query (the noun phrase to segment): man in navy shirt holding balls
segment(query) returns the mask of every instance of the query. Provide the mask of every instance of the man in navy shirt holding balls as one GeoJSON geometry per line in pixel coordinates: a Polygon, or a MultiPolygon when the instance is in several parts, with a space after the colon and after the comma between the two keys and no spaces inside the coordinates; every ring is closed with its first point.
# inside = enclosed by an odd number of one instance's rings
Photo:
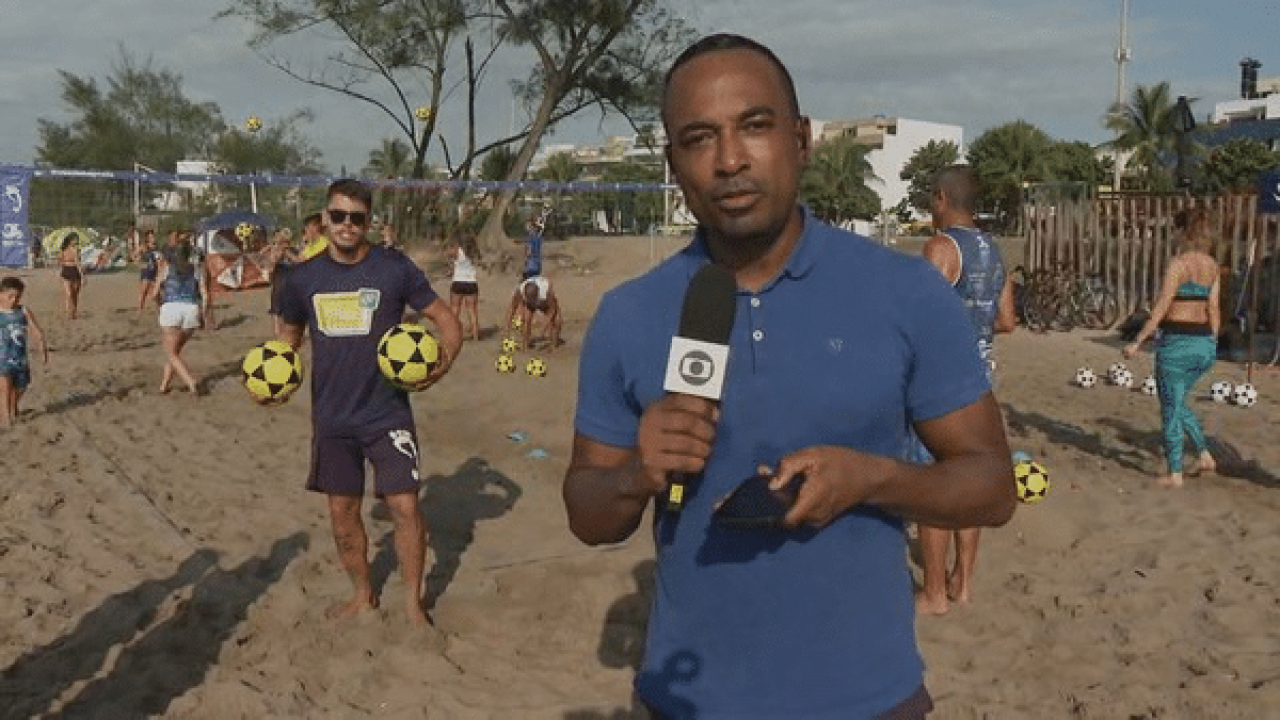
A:
{"type": "Polygon", "coordinates": [[[691,244],[648,273],[609,292],[602,300],[583,343],[573,450],[563,489],[571,530],[587,544],[617,543],[631,537],[654,499],[656,580],[644,660],[635,683],[641,700],[656,719],[921,718],[932,708],[914,635],[912,583],[906,563],[905,520],[941,527],[1000,525],[1010,518],[1016,503],[1006,438],[963,306],[930,264],[829,226],[797,204],[800,175],[809,156],[811,135],[786,69],[771,51],[745,37],[720,34],[698,41],[679,57],[667,75],[662,108],[669,164],[700,226],[691,244]],[[733,273],[736,307],[721,402],[664,391],[664,367],[691,276],[709,262],[733,273]],[[721,500],[763,465],[775,488],[796,490],[795,502],[776,525],[746,529],[714,516],[721,500]],[[938,460],[928,467],[900,461],[911,426],[938,460]],[[679,512],[663,501],[674,475],[690,476],[679,512]]]}
{"type": "Polygon", "coordinates": [[[414,390],[426,389],[447,373],[462,347],[461,325],[445,301],[437,296],[423,272],[400,251],[371,244],[367,238],[372,200],[371,190],[358,180],[344,179],[329,185],[324,221],[328,243],[325,253],[294,268],[280,298],[281,338],[297,348],[309,329],[312,341],[313,446],[307,489],[326,494],[340,562],[352,578],[355,595],[329,609],[333,618],[353,615],[378,606],[371,584],[367,538],[361,514],[366,459],[374,468],[376,493],[384,499],[393,517],[395,548],[405,586],[405,603],[410,623],[418,627],[429,623],[422,605],[426,527],[418,504],[419,476],[416,432],[408,394],[384,381],[377,363],[377,345],[383,334],[404,319],[407,308],[421,313],[434,325],[440,345],[439,365],[414,390]]]}

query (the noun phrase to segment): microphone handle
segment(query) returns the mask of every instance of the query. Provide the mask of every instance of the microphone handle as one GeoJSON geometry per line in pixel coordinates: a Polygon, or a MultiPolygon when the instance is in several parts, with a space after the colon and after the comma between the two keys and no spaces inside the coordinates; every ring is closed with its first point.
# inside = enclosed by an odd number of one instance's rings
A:
{"type": "Polygon", "coordinates": [[[672,474],[668,489],[666,504],[666,509],[673,512],[677,512],[682,509],[686,492],[690,483],[697,476],[692,474],[676,472],[672,474]]]}

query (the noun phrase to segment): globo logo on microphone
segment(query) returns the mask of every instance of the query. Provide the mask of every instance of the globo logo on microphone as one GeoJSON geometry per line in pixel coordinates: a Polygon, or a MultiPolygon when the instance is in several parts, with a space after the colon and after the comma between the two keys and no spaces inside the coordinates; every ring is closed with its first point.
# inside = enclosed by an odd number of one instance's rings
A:
{"type": "Polygon", "coordinates": [[[716,401],[721,398],[728,356],[728,346],[677,336],[672,339],[664,383],[665,391],[693,395],[716,401]]]}
{"type": "Polygon", "coordinates": [[[714,377],[716,368],[714,360],[706,353],[700,350],[691,350],[680,359],[679,370],[682,379],[689,384],[697,386],[704,385],[714,377]]]}

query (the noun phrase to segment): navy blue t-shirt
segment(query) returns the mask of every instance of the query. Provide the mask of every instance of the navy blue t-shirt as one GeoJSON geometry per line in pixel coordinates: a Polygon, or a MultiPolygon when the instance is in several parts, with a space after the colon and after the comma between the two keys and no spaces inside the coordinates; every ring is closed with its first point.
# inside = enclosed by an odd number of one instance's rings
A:
{"type": "Polygon", "coordinates": [[[318,435],[341,435],[400,427],[413,423],[408,394],[385,383],[377,364],[377,345],[383,334],[402,320],[406,306],[421,311],[438,298],[424,273],[402,252],[372,245],[365,259],[354,265],[344,265],[324,255],[293,267],[281,295],[281,319],[292,325],[305,325],[312,337],[312,373],[313,423],[318,435]]]}

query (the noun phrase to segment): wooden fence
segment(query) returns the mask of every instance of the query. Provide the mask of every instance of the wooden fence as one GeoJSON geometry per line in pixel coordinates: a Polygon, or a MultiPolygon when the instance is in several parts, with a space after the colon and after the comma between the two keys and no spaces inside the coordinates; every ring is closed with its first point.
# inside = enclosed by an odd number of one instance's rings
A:
{"type": "Polygon", "coordinates": [[[1183,196],[1121,195],[1034,198],[1024,206],[1026,235],[1025,263],[1028,270],[1065,265],[1081,275],[1098,275],[1117,293],[1123,317],[1136,309],[1151,308],[1169,259],[1178,252],[1179,236],[1173,224],[1177,211],[1196,205],[1208,206],[1217,224],[1217,256],[1223,271],[1221,290],[1225,325],[1237,308],[1259,310],[1257,317],[1269,330],[1280,324],[1280,253],[1280,216],[1257,214],[1257,194],[1235,194],[1208,198],[1192,198],[1183,196]],[[1243,282],[1254,242],[1258,259],[1256,291],[1245,295],[1243,282]]]}

